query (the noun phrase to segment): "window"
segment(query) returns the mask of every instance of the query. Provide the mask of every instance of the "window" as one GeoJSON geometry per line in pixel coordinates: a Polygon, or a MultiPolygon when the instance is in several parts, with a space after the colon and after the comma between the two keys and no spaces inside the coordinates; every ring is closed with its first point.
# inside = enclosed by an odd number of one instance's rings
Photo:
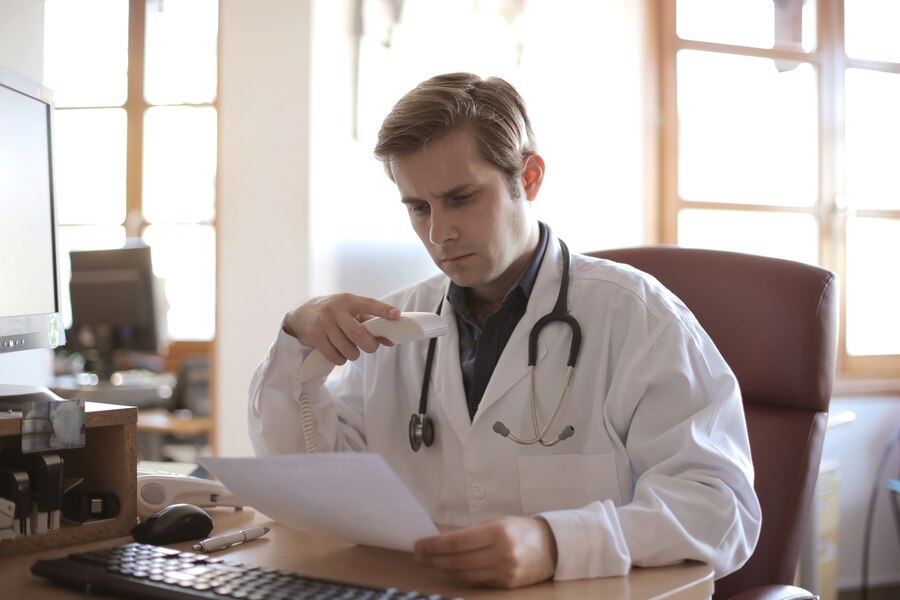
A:
{"type": "Polygon", "coordinates": [[[217,135],[216,114],[218,5],[216,0],[45,0],[45,83],[55,94],[57,202],[60,226],[60,253],[64,258],[70,250],[120,247],[127,237],[140,237],[152,247],[155,274],[164,280],[168,305],[168,333],[171,341],[196,340],[207,342],[215,336],[215,196],[217,135]]]}
{"type": "Polygon", "coordinates": [[[749,252],[819,264],[838,273],[842,287],[841,324],[838,379],[900,379],[900,313],[895,306],[900,283],[887,266],[900,252],[900,139],[900,42],[892,26],[900,20],[900,3],[882,0],[660,0],[651,22],[658,29],[661,121],[661,185],[660,240],[666,243],[749,252]]]}

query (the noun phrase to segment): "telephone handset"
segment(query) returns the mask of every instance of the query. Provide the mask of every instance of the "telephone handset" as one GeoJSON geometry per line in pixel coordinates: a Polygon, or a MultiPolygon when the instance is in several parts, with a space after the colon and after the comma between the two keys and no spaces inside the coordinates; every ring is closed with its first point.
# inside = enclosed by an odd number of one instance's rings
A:
{"type": "MultiPolygon", "coordinates": [[[[361,324],[376,337],[383,337],[395,344],[421,340],[445,335],[448,327],[442,317],[434,313],[424,312],[403,312],[397,320],[390,320],[376,317],[361,324]]],[[[300,382],[303,383],[312,379],[328,375],[335,366],[317,350],[307,356],[302,364],[300,372],[300,382]]]]}
{"type": "MultiPolygon", "coordinates": [[[[447,333],[447,325],[440,315],[427,312],[403,312],[397,320],[390,320],[376,317],[361,324],[375,336],[385,338],[396,344],[421,340],[442,336],[447,333]]],[[[335,366],[317,350],[307,356],[300,368],[300,382],[304,383],[314,378],[327,376],[335,366]]],[[[309,398],[304,393],[299,401],[304,439],[309,454],[318,452],[317,432],[309,398]]]]}

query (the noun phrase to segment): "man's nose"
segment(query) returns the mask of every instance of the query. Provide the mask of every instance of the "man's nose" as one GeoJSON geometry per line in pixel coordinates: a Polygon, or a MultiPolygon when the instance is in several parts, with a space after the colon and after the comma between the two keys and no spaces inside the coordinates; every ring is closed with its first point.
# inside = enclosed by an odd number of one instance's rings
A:
{"type": "Polygon", "coordinates": [[[456,238],[457,231],[452,219],[443,208],[434,205],[431,210],[431,221],[430,225],[429,238],[432,244],[437,245],[443,245],[456,238]]]}

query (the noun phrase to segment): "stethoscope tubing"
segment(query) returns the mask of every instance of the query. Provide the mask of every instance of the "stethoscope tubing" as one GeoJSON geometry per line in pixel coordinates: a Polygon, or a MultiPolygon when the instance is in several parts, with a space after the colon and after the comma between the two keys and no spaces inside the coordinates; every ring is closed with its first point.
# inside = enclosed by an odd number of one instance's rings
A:
{"type": "MultiPolygon", "coordinates": [[[[510,433],[509,429],[499,421],[494,424],[494,431],[518,444],[527,445],[538,443],[546,447],[551,447],[574,434],[574,428],[569,424],[555,439],[548,441],[544,438],[557,417],[569,389],[580,350],[582,335],[579,323],[567,309],[567,300],[571,262],[571,256],[566,244],[560,238],[559,242],[563,258],[563,271],[557,301],[552,312],[545,315],[536,322],[529,333],[528,352],[528,364],[531,375],[531,388],[532,414],[535,437],[530,439],[524,439],[510,433]],[[554,322],[562,322],[568,325],[572,334],[566,375],[562,391],[549,420],[543,428],[539,426],[537,411],[535,375],[537,358],[537,346],[540,333],[545,326],[554,322]]],[[[428,390],[433,366],[436,343],[436,338],[430,338],[418,410],[410,419],[409,429],[410,445],[415,452],[423,445],[432,446],[434,438],[434,424],[427,415],[428,390]]],[[[443,296],[436,312],[441,313],[443,305],[443,296]]]]}

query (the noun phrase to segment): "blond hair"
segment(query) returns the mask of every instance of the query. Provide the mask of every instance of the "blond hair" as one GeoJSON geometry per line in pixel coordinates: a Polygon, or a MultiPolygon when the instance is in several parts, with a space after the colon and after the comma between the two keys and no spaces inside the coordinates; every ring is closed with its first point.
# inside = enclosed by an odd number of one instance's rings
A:
{"type": "Polygon", "coordinates": [[[396,159],[419,151],[429,144],[454,131],[467,127],[475,134],[479,155],[505,173],[513,191],[517,190],[516,182],[522,171],[525,157],[536,152],[536,144],[523,99],[512,85],[497,76],[484,79],[469,73],[451,73],[437,76],[420,83],[398,101],[383,122],[374,151],[376,157],[383,162],[386,173],[393,182],[392,162],[396,159]]]}

